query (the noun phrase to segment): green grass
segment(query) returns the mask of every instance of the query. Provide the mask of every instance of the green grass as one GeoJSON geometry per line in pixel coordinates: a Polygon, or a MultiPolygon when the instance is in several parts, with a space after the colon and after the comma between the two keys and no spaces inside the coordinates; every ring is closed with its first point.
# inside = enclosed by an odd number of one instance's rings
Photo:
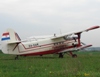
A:
{"type": "Polygon", "coordinates": [[[16,56],[11,55],[7,55],[0,53],[0,77],[100,77],[100,52],[77,52],[78,56],[77,58],[73,58],[66,54],[65,53],[64,58],[60,59],[59,57],[58,59],[58,55],[47,55],[40,57],[41,56],[32,57],[34,56],[28,57],[19,57],[19,60],[14,60],[14,57],[16,56]]]}

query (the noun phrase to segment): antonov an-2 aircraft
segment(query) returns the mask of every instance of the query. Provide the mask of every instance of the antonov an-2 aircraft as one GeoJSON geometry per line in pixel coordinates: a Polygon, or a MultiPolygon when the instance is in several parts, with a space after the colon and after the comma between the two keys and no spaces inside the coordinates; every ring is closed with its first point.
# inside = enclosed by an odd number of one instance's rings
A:
{"type": "Polygon", "coordinates": [[[93,45],[82,45],[82,43],[80,39],[81,37],[81,33],[90,31],[91,30],[95,29],[100,28],[100,26],[93,26],[93,27],[86,29],[82,31],[75,32],[64,34],[58,35],[54,34],[53,36],[38,38],[32,39],[32,38],[29,40],[21,40],[17,33],[13,30],[11,29],[7,29],[6,32],[5,31],[2,35],[1,42],[1,49],[4,54],[9,54],[16,55],[15,59],[18,59],[18,56],[25,56],[40,55],[40,56],[48,54],[59,54],[59,58],[63,58],[63,54],[65,53],[69,53],[72,57],[77,57],[77,55],[72,53],[74,51],[86,48],[91,46],[93,45]]]}

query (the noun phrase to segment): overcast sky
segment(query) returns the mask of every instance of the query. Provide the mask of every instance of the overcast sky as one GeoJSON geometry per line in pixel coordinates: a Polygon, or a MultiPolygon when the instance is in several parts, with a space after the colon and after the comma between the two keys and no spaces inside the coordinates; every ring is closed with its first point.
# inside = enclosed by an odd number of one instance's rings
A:
{"type": "MultiPolygon", "coordinates": [[[[78,31],[83,30],[92,26],[99,25],[100,25],[100,0],[0,0],[0,35],[2,35],[2,34],[7,28],[11,28],[15,30],[19,35],[22,39],[24,39],[30,36],[48,35],[51,35],[55,33],[59,34],[61,29],[62,34],[63,33],[65,33],[74,31],[78,31]]],[[[99,32],[100,34],[100,29],[99,29],[85,33],[82,34],[82,36],[81,40],[87,44],[93,44],[93,46],[100,46],[100,37],[99,32]]]]}

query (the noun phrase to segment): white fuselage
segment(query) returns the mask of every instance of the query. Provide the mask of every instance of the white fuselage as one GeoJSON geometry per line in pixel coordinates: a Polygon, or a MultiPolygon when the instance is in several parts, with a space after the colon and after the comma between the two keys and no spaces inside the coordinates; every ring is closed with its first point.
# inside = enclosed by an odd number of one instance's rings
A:
{"type": "Polygon", "coordinates": [[[75,40],[71,39],[72,40],[68,39],[70,40],[65,40],[64,38],[60,38],[55,40],[52,40],[49,38],[46,39],[37,40],[31,41],[33,40],[24,41],[18,44],[9,44],[11,45],[7,44],[6,47],[7,48],[2,48],[3,51],[6,51],[6,54],[10,54],[21,55],[27,55],[25,56],[30,55],[39,55],[50,54],[62,52],[65,50],[73,47],[73,43],[77,45],[78,44],[78,40],[77,39],[75,43],[75,40]],[[8,50],[5,50],[6,49],[8,50]]]}

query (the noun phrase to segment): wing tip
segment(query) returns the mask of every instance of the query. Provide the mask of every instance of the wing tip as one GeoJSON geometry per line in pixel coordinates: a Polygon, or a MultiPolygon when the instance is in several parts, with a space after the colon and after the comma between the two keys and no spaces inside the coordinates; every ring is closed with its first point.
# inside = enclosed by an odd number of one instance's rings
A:
{"type": "Polygon", "coordinates": [[[100,26],[96,25],[98,26],[95,26],[91,27],[86,30],[87,31],[95,29],[100,28],[100,26]]]}

